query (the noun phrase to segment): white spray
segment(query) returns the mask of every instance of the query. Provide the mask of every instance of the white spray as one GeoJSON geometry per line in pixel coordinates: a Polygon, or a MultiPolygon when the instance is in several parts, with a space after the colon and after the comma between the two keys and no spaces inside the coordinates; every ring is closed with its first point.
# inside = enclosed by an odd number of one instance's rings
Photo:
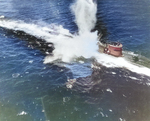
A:
{"type": "Polygon", "coordinates": [[[83,33],[87,31],[89,32],[90,31],[95,27],[95,24],[97,20],[96,17],[97,8],[97,4],[92,1],[94,0],[76,0],[76,1],[71,7],[73,14],[74,12],[75,17],[75,21],[79,29],[79,33],[83,33]]]}
{"type": "MultiPolygon", "coordinates": [[[[55,38],[55,42],[54,42],[56,49],[52,52],[54,53],[54,57],[46,57],[45,62],[46,63],[59,58],[60,59],[63,61],[67,62],[71,60],[73,58],[82,56],[86,58],[90,58],[94,56],[94,53],[97,53],[98,48],[97,41],[97,32],[92,33],[89,31],[95,27],[96,19],[97,6],[96,3],[93,2],[93,0],[76,0],[76,1],[71,7],[71,9],[73,13],[75,16],[75,21],[79,29],[79,31],[78,35],[73,35],[72,34],[73,38],[65,38],[58,36],[55,38]]],[[[63,33],[63,31],[60,32],[63,33]]]]}
{"type": "Polygon", "coordinates": [[[73,35],[68,31],[70,30],[65,29],[61,26],[52,25],[48,25],[45,23],[35,24],[29,23],[29,24],[22,21],[17,21],[1,19],[0,22],[0,26],[9,29],[17,30],[21,30],[31,35],[45,39],[48,42],[53,42],[55,46],[55,50],[53,51],[54,55],[53,57],[46,57],[44,62],[47,63],[51,62],[54,60],[60,59],[65,62],[69,62],[75,57],[79,57],[81,56],[87,58],[95,57],[98,61],[100,63],[108,67],[123,67],[127,68],[132,71],[150,76],[150,69],[145,67],[141,67],[134,65],[123,58],[118,58],[107,55],[106,54],[98,53],[97,36],[97,32],[91,33],[90,30],[95,26],[96,18],[96,8],[97,8],[95,3],[93,3],[93,0],[77,0],[73,6],[71,8],[75,15],[75,20],[78,26],[79,30],[79,35],[73,35]],[[63,35],[68,35],[73,37],[74,38],[70,38],[63,35]],[[49,33],[49,31],[54,31],[54,33],[49,33]],[[61,33],[62,34],[57,34],[57,33],[61,33]]]}
{"type": "Polygon", "coordinates": [[[53,61],[54,60],[60,59],[65,62],[70,62],[74,57],[78,57],[82,56],[86,58],[90,58],[94,56],[94,53],[97,53],[98,48],[97,43],[97,32],[93,32],[93,33],[90,32],[93,27],[95,26],[96,20],[97,5],[92,1],[94,0],[76,0],[76,1],[71,7],[72,10],[75,15],[75,19],[77,26],[78,24],[79,31],[78,35],[71,35],[73,34],[69,33],[69,30],[65,29],[61,26],[59,26],[53,25],[53,29],[50,28],[52,28],[51,25],[44,25],[46,26],[41,25],[29,24],[25,23],[22,21],[11,21],[13,20],[8,21],[4,20],[0,21],[0,26],[10,29],[19,30],[21,30],[25,32],[34,36],[39,37],[46,40],[47,42],[51,42],[54,43],[55,49],[53,52],[54,57],[50,56],[47,56],[45,59],[44,63],[48,63],[53,61]],[[54,31],[54,33],[60,33],[62,34],[57,34],[49,33],[49,31],[54,31]],[[70,38],[63,35],[68,35],[73,37],[74,38],[70,38]]]}

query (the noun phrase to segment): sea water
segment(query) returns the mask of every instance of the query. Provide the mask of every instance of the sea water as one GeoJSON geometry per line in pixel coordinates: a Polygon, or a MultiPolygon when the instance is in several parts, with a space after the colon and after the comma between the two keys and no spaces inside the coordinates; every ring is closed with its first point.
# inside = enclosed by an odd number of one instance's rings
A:
{"type": "Polygon", "coordinates": [[[130,1],[115,1],[110,0],[106,1],[79,0],[75,1],[62,1],[58,0],[54,1],[50,0],[38,1],[1,0],[0,3],[1,6],[0,11],[1,16],[3,16],[0,21],[0,39],[1,43],[0,68],[0,97],[1,95],[0,104],[0,120],[5,121],[24,121],[28,120],[35,121],[44,120],[58,121],[56,120],[73,121],[100,121],[98,120],[107,121],[129,121],[133,120],[140,121],[149,121],[149,99],[149,80],[150,82],[149,73],[149,33],[149,2],[147,1],[142,2],[134,0],[130,1]],[[131,57],[129,59],[125,57],[117,58],[111,56],[98,53],[97,38],[97,34],[98,32],[102,33],[104,39],[108,39],[111,41],[119,41],[123,43],[124,53],[131,57]],[[38,49],[29,45],[33,38],[27,35],[31,35],[36,38],[43,39],[45,43],[53,42],[55,48],[53,52],[53,56],[46,55],[38,49]],[[66,87],[66,82],[73,78],[78,79],[71,90],[66,87]],[[90,30],[95,28],[93,27],[98,27],[97,31],[91,33],[90,30]],[[17,31],[19,31],[27,33],[23,36],[17,31]],[[72,38],[64,36],[64,35],[68,35],[72,38]],[[49,33],[49,31],[53,31],[53,33],[49,33]],[[138,63],[142,65],[137,65],[138,63]]]}

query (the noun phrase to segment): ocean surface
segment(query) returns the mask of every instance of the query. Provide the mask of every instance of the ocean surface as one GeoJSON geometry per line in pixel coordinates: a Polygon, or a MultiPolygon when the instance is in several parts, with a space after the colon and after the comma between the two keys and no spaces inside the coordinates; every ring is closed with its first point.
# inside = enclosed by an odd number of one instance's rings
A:
{"type": "Polygon", "coordinates": [[[0,0],[0,74],[0,121],[150,121],[150,39],[150,1],[148,0],[92,0],[0,0]],[[103,41],[120,41],[123,45],[123,52],[124,56],[118,58],[100,53],[98,53],[98,37],[97,33],[101,33],[103,41]],[[92,33],[91,30],[97,30],[92,33]]]}

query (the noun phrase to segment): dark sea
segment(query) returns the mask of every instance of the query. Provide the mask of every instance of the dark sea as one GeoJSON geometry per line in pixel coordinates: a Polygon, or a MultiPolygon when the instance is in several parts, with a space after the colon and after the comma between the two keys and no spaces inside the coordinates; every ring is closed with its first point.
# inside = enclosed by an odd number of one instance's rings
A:
{"type": "Polygon", "coordinates": [[[0,0],[0,86],[0,121],[150,121],[150,36],[150,0],[73,0],[0,0]],[[123,51],[124,57],[119,58],[108,55],[96,53],[97,46],[95,39],[98,34],[87,32],[88,28],[94,29],[103,35],[101,39],[105,41],[120,41],[123,45],[123,51]]]}

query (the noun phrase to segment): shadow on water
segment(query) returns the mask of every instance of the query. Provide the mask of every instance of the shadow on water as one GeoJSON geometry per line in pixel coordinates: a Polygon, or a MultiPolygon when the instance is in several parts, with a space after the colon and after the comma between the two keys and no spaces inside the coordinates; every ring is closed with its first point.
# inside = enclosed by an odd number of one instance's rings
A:
{"type": "Polygon", "coordinates": [[[33,49],[37,49],[41,51],[42,53],[47,55],[48,54],[52,54],[52,51],[55,49],[53,43],[49,42],[47,42],[44,40],[40,38],[38,38],[34,36],[28,34],[23,31],[16,30],[4,29],[1,28],[2,32],[6,35],[4,36],[9,36],[13,37],[17,38],[16,37],[22,40],[25,40],[27,42],[27,46],[33,49]]]}

